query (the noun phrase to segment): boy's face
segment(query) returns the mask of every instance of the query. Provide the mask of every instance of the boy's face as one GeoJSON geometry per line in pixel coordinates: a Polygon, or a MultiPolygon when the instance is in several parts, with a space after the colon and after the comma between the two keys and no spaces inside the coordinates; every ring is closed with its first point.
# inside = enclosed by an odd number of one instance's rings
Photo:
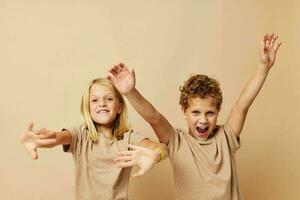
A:
{"type": "Polygon", "coordinates": [[[112,91],[106,87],[98,84],[95,84],[91,86],[90,91],[90,96],[89,100],[90,108],[90,113],[93,121],[98,124],[104,127],[111,127],[117,115],[121,113],[122,109],[122,107],[113,91],[112,91]]]}
{"type": "Polygon", "coordinates": [[[216,127],[217,120],[219,111],[217,108],[216,100],[210,96],[206,96],[205,98],[195,97],[193,97],[189,98],[188,103],[188,108],[184,111],[183,111],[188,124],[189,130],[189,134],[196,138],[197,139],[202,140],[206,140],[213,132],[216,127]]]}

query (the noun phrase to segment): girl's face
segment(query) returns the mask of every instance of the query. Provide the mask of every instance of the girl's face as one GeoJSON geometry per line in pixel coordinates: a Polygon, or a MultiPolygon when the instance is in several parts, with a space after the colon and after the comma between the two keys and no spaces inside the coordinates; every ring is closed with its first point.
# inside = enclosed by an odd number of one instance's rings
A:
{"type": "Polygon", "coordinates": [[[93,122],[101,126],[99,127],[108,128],[112,128],[113,124],[114,121],[117,115],[121,113],[122,109],[122,105],[119,101],[114,92],[110,89],[102,85],[97,84],[93,84],[90,89],[89,98],[89,105],[90,105],[89,109],[93,122]]]}

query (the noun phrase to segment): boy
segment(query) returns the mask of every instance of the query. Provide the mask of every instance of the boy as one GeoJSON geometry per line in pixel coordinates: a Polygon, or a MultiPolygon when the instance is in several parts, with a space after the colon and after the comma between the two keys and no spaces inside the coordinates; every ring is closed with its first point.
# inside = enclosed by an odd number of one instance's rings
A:
{"type": "Polygon", "coordinates": [[[120,92],[127,97],[129,101],[140,115],[151,125],[158,137],[160,142],[167,144],[170,149],[170,157],[175,179],[175,198],[179,200],[236,200],[241,199],[241,195],[238,184],[235,161],[235,152],[240,146],[240,142],[239,138],[250,106],[261,89],[269,72],[275,61],[277,51],[281,44],[276,41],[278,37],[273,34],[267,34],[261,38],[260,64],[256,71],[241,93],[238,99],[235,103],[227,120],[224,125],[217,125],[218,114],[221,108],[222,98],[222,93],[217,81],[205,75],[195,75],[189,78],[180,89],[180,104],[189,128],[188,132],[173,127],[164,116],[157,111],[135,88],[135,76],[133,70],[128,70],[123,64],[115,65],[108,73],[108,77],[120,92]]]}

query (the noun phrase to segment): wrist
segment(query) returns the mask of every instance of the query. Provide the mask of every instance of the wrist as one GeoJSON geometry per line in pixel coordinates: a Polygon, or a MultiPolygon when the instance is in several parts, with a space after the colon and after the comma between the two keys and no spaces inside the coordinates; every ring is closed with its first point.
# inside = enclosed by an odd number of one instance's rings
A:
{"type": "Polygon", "coordinates": [[[161,147],[158,147],[153,150],[156,151],[158,153],[155,159],[155,162],[158,163],[166,158],[166,154],[165,153],[162,149],[161,147]]]}
{"type": "Polygon", "coordinates": [[[130,96],[134,96],[137,92],[137,90],[135,87],[131,89],[131,90],[124,94],[122,94],[128,98],[130,98],[130,96]]]}
{"type": "Polygon", "coordinates": [[[267,74],[269,72],[271,68],[272,67],[268,66],[268,64],[260,63],[258,69],[260,71],[267,74]]]}

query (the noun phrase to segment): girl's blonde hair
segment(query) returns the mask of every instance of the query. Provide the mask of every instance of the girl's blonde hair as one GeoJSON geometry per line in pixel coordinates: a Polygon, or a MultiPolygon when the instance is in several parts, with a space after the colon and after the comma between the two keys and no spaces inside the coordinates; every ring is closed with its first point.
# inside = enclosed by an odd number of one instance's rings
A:
{"type": "Polygon", "coordinates": [[[99,78],[91,81],[86,89],[83,94],[81,102],[80,111],[82,116],[84,120],[85,125],[88,130],[88,133],[90,138],[93,142],[97,142],[99,138],[97,127],[93,121],[90,112],[89,105],[90,99],[89,95],[92,85],[97,84],[101,85],[113,91],[119,101],[123,106],[121,113],[117,115],[115,119],[114,118],[112,133],[111,138],[118,138],[116,139],[122,138],[124,133],[128,131],[129,131],[130,127],[127,114],[127,108],[124,99],[118,90],[114,87],[110,81],[104,78],[99,78]]]}

